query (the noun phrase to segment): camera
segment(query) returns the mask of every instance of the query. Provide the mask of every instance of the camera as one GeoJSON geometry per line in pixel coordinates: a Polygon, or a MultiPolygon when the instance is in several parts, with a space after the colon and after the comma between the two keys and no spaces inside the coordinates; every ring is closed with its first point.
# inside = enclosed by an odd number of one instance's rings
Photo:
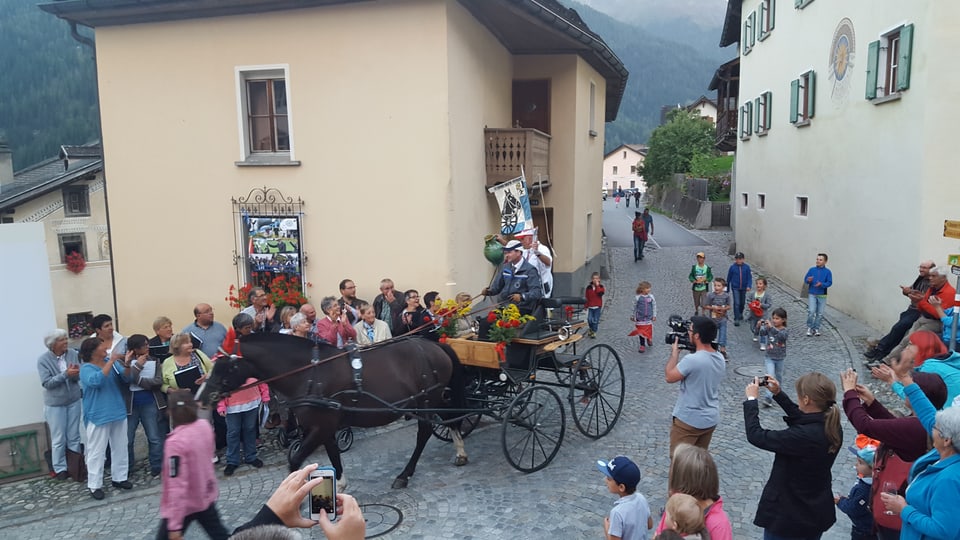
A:
{"type": "Polygon", "coordinates": [[[769,382],[769,376],[765,375],[764,376],[759,378],[758,386],[763,387],[768,386],[769,382]]]}
{"type": "Polygon", "coordinates": [[[668,331],[665,336],[665,344],[672,345],[676,339],[679,348],[684,350],[695,351],[696,347],[690,339],[689,333],[691,326],[691,321],[685,320],[680,315],[671,315],[668,319],[668,331]]]}

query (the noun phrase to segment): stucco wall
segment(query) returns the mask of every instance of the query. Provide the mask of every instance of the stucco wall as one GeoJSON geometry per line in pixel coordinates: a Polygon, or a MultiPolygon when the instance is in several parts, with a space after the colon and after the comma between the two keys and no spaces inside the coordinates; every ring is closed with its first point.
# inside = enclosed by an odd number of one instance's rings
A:
{"type": "MultiPolygon", "coordinates": [[[[776,29],[741,60],[740,103],[771,90],[773,94],[773,120],[769,135],[738,143],[735,194],[737,248],[776,275],[799,287],[804,273],[819,252],[828,252],[835,285],[830,290],[830,304],[885,330],[906,304],[895,285],[912,282],[919,260],[932,257],[944,264],[948,252],[957,252],[957,241],[942,239],[942,220],[960,218],[953,206],[960,192],[947,167],[947,149],[958,115],[949,96],[958,86],[958,76],[951,66],[959,38],[942,21],[959,19],[956,3],[882,0],[865,4],[814,2],[801,11],[784,2],[777,3],[776,29]],[[899,101],[876,105],[864,99],[868,43],[903,22],[915,24],[910,87],[899,101]],[[790,82],[812,68],[817,74],[815,115],[808,127],[797,128],[789,123],[790,82]],[[836,83],[830,76],[831,41],[838,25],[844,17],[851,19],[855,33],[853,64],[844,80],[836,83]],[[807,217],[795,216],[797,196],[810,197],[807,217]],[[757,209],[757,193],[766,193],[766,210],[757,209]],[[749,193],[749,207],[742,207],[743,192],[749,193]]],[[[744,17],[757,8],[759,1],[744,1],[744,17]]]]}

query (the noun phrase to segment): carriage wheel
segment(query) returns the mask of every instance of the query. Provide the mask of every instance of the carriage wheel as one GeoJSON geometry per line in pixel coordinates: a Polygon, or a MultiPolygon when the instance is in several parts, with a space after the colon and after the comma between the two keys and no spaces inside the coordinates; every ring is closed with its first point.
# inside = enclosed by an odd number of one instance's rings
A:
{"type": "MultiPolygon", "coordinates": [[[[481,414],[477,413],[464,417],[461,423],[459,431],[462,438],[466,438],[478,425],[481,419],[481,414]]],[[[452,438],[450,434],[450,427],[448,424],[434,423],[432,427],[433,436],[445,442],[452,442],[452,438]]]]}
{"type": "Polygon", "coordinates": [[[354,434],[351,427],[347,426],[339,429],[336,433],[336,440],[338,448],[341,453],[346,452],[351,448],[354,441],[354,434]]]}
{"type": "Polygon", "coordinates": [[[290,440],[287,433],[286,429],[282,428],[278,430],[277,436],[278,442],[282,448],[288,448],[290,444],[290,440]]]}
{"type": "Polygon", "coordinates": [[[299,438],[290,440],[290,445],[288,451],[288,458],[289,462],[293,462],[293,456],[300,450],[302,443],[302,439],[299,438]]]}
{"type": "Polygon", "coordinates": [[[559,396],[550,388],[536,385],[529,387],[514,398],[503,417],[501,442],[503,451],[509,463],[519,471],[527,473],[538,471],[548,465],[558,452],[565,432],[565,409],[559,396]]]}
{"type": "Polygon", "coordinates": [[[613,348],[605,344],[598,344],[588,349],[579,360],[572,364],[571,371],[569,399],[573,418],[579,430],[588,437],[596,439],[605,436],[613,427],[621,414],[625,389],[624,371],[619,356],[613,348]]]}

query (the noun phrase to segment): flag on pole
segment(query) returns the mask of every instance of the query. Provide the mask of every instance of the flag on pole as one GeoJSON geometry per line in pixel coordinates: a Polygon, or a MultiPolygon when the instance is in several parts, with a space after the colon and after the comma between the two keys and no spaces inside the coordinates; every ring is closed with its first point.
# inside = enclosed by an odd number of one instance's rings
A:
{"type": "Polygon", "coordinates": [[[495,194],[500,212],[500,233],[504,235],[514,234],[526,228],[532,227],[533,221],[525,178],[521,169],[521,176],[487,189],[488,191],[495,194]]]}

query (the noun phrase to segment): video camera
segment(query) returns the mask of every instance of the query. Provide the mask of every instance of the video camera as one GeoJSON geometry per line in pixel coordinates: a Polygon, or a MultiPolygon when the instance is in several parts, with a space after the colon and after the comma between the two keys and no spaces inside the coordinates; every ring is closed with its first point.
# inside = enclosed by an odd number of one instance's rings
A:
{"type": "MultiPolygon", "coordinates": [[[[665,337],[665,343],[671,346],[676,338],[679,349],[691,351],[696,351],[696,345],[691,341],[689,333],[691,329],[692,321],[683,319],[681,316],[675,314],[668,317],[668,331],[665,337]]],[[[714,349],[718,349],[718,344],[716,340],[710,343],[714,349]]]]}

